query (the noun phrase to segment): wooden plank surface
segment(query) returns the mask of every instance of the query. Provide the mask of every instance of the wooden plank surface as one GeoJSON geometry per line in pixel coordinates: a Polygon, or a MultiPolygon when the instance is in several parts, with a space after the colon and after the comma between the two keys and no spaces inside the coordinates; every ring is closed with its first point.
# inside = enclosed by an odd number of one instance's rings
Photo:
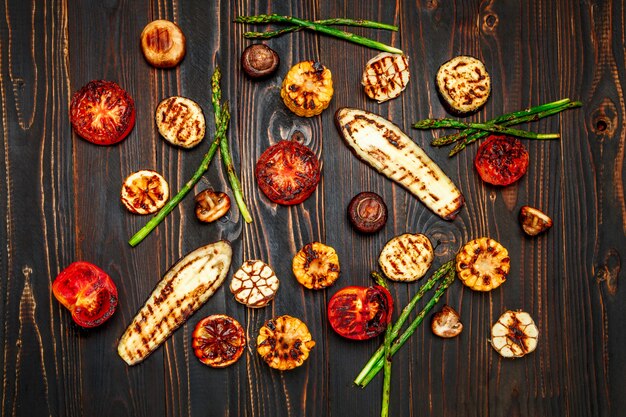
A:
{"type": "MultiPolygon", "coordinates": [[[[437,243],[435,266],[451,258],[466,240],[487,235],[501,242],[512,253],[512,269],[506,284],[489,294],[477,294],[455,282],[444,299],[460,312],[466,329],[456,340],[435,339],[427,325],[421,327],[394,359],[391,416],[624,416],[626,375],[626,307],[620,260],[626,244],[626,201],[624,195],[626,44],[626,9],[624,0],[381,1],[367,0],[268,2],[131,1],[9,0],[0,3],[0,131],[3,137],[0,190],[0,293],[0,365],[2,369],[1,416],[372,416],[379,415],[381,378],[360,391],[351,381],[381,340],[356,343],[339,337],[326,324],[327,299],[341,286],[369,284],[379,251],[388,239],[404,232],[422,232],[437,243]],[[117,198],[123,178],[136,169],[156,169],[178,190],[193,173],[209,143],[185,152],[160,139],[152,117],[159,100],[172,95],[185,95],[201,104],[207,116],[211,116],[209,78],[215,65],[222,66],[224,95],[231,105],[230,142],[254,223],[245,225],[236,208],[214,225],[201,225],[194,219],[191,195],[139,246],[131,249],[125,242],[147,219],[127,213],[117,198]],[[481,57],[489,69],[494,87],[488,104],[471,120],[486,120],[502,113],[565,97],[583,100],[584,107],[531,125],[532,130],[563,133],[561,141],[529,142],[530,170],[518,184],[502,189],[485,185],[472,168],[476,145],[450,160],[443,149],[430,148],[431,133],[412,130],[409,125],[420,118],[447,116],[434,91],[434,77],[439,64],[460,53],[481,57]],[[267,309],[250,310],[236,303],[225,286],[143,364],[130,368],[116,355],[117,340],[167,268],[195,247],[220,239],[231,240],[235,252],[230,275],[245,259],[261,259],[271,264],[282,281],[278,296],[267,309]],[[241,36],[249,27],[231,23],[237,14],[277,13],[312,19],[346,16],[398,24],[398,33],[355,28],[350,30],[402,48],[410,58],[411,82],[398,99],[379,105],[366,98],[360,87],[361,69],[376,51],[332,38],[301,32],[266,41],[282,58],[277,76],[255,83],[243,76],[238,58],[249,42],[241,36]],[[342,105],[363,108],[395,121],[459,184],[467,204],[455,222],[442,221],[411,196],[358,161],[343,144],[333,122],[333,112],[342,105]],[[136,99],[137,123],[129,138],[114,147],[98,147],[77,138],[68,121],[68,104],[73,92],[92,79],[108,79],[120,83],[136,99]],[[259,190],[254,179],[254,163],[268,146],[296,134],[322,159],[323,179],[314,195],[304,203],[290,208],[273,205],[259,190]],[[80,330],[50,292],[53,278],[74,260],[88,260],[108,271],[119,287],[120,308],[106,325],[90,331],[80,330]],[[282,373],[269,369],[255,352],[255,337],[264,321],[281,313],[303,318],[317,343],[304,367],[282,373]],[[240,362],[226,369],[212,370],[196,361],[189,340],[197,320],[211,313],[227,313],[243,323],[250,344],[240,362]],[[305,59],[318,59],[332,70],[335,92],[330,108],[316,118],[304,119],[291,114],[281,102],[278,90],[290,65],[305,59]],[[502,360],[488,343],[490,326],[505,309],[523,309],[533,315],[541,333],[538,351],[518,361],[502,360]],[[316,239],[333,246],[339,253],[343,274],[334,288],[315,292],[300,287],[291,274],[291,258],[301,246],[316,239]],[[174,70],[153,69],[142,59],[138,37],[145,24],[159,17],[177,22],[187,37],[188,53],[182,64],[174,70]],[[380,233],[367,237],[356,234],[345,219],[349,199],[364,189],[382,194],[391,211],[390,220],[380,233]],[[517,211],[525,203],[543,208],[556,222],[548,234],[532,239],[525,237],[517,224],[517,211]]],[[[194,191],[210,188],[229,190],[224,171],[217,157],[194,191]]],[[[398,311],[416,290],[416,283],[392,285],[398,311]]]]}

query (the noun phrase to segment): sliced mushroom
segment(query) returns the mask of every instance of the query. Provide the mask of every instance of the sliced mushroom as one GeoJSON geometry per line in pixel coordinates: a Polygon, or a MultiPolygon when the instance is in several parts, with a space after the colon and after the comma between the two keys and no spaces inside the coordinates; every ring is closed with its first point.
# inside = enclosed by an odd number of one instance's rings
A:
{"type": "Polygon", "coordinates": [[[519,219],[524,232],[530,236],[535,236],[546,231],[553,226],[553,221],[549,216],[538,209],[530,206],[523,206],[520,210],[519,219]]]}
{"type": "Polygon", "coordinates": [[[204,190],[195,197],[196,204],[195,209],[195,213],[198,220],[207,223],[213,222],[226,214],[230,208],[231,204],[229,196],[222,192],[215,192],[211,190],[204,190]]]}
{"type": "Polygon", "coordinates": [[[433,315],[431,323],[431,327],[434,334],[443,338],[451,338],[459,335],[463,329],[463,324],[461,323],[459,314],[451,307],[445,304],[441,310],[433,315]]]}

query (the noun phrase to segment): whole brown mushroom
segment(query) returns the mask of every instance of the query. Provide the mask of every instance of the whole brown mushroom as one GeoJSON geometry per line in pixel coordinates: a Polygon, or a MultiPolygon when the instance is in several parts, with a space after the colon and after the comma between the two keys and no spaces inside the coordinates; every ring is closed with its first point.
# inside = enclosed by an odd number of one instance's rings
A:
{"type": "Polygon", "coordinates": [[[257,79],[267,77],[273,74],[278,68],[280,61],[278,54],[266,45],[262,44],[254,44],[247,47],[242,54],[241,59],[241,64],[244,71],[250,78],[257,79]]]}
{"type": "Polygon", "coordinates": [[[142,51],[147,61],[153,66],[159,68],[171,68],[176,66],[181,62],[185,55],[186,51],[186,40],[182,31],[175,23],[165,20],[155,20],[146,25],[141,34],[141,43],[142,51]]]}

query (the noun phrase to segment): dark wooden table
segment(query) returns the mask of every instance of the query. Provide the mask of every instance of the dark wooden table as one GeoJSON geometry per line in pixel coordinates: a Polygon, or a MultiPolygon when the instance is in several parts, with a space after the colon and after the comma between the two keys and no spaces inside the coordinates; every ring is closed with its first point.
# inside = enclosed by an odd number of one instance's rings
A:
{"type": "MultiPolygon", "coordinates": [[[[438,243],[435,265],[448,261],[466,240],[487,235],[499,240],[512,253],[512,269],[506,284],[489,294],[474,293],[455,282],[444,299],[460,312],[466,329],[454,340],[438,339],[423,325],[394,359],[391,409],[393,416],[624,416],[626,408],[626,307],[620,260],[626,245],[626,203],[624,195],[625,104],[625,0],[380,1],[370,0],[276,2],[224,1],[7,0],[0,3],[0,129],[3,139],[0,190],[0,220],[3,245],[0,249],[2,416],[377,416],[380,408],[381,377],[364,390],[353,387],[352,379],[381,340],[356,343],[338,337],[326,323],[325,303],[338,288],[351,284],[368,285],[380,250],[388,239],[403,232],[422,232],[438,243]],[[224,69],[224,97],[230,101],[233,117],[228,135],[255,223],[244,224],[235,207],[224,221],[204,226],[195,220],[191,195],[137,248],[128,247],[127,239],[147,221],[124,210],[118,196],[123,178],[135,169],[150,168],[162,173],[175,191],[190,177],[208,147],[208,141],[188,152],[169,146],[157,133],[152,113],[160,100],[171,95],[185,95],[199,102],[210,116],[209,76],[217,63],[224,69]],[[430,133],[412,130],[409,125],[420,118],[446,116],[432,83],[439,64],[460,53],[481,57],[492,75],[493,89],[489,102],[474,121],[564,97],[583,100],[585,107],[527,126],[539,132],[561,131],[561,141],[526,142],[531,156],[529,172],[517,185],[501,189],[483,184],[472,167],[476,144],[450,160],[445,150],[429,147],[430,133]],[[274,304],[258,311],[236,304],[225,284],[212,299],[143,364],[129,368],[115,353],[118,338],[167,268],[188,251],[221,238],[232,241],[235,255],[228,279],[244,260],[259,258],[273,265],[282,283],[274,304]],[[256,83],[243,76],[238,59],[248,41],[241,36],[248,27],[231,23],[236,15],[268,12],[314,19],[349,16],[399,24],[399,33],[357,29],[353,31],[400,47],[410,56],[411,82],[399,99],[379,105],[366,98],[359,84],[362,67],[377,52],[347,42],[310,33],[298,33],[267,41],[283,59],[278,76],[256,83]],[[461,188],[467,204],[455,222],[443,222],[416,199],[357,160],[343,144],[333,123],[334,110],[347,105],[371,110],[393,120],[421,144],[461,188]],[[298,131],[323,160],[323,178],[315,194],[302,205],[289,208],[273,205],[260,193],[253,176],[255,161],[269,145],[298,131]],[[67,116],[71,94],[91,79],[113,79],[134,95],[138,120],[129,138],[115,147],[97,147],[74,135],[67,116]],[[104,268],[119,286],[120,308],[106,325],[90,331],[80,330],[51,293],[51,281],[74,260],[87,260],[104,268]],[[265,320],[279,314],[291,314],[306,321],[317,344],[305,366],[284,374],[268,368],[255,352],[255,336],[265,320]],[[280,81],[292,63],[317,58],[331,68],[336,90],[331,106],[321,116],[305,119],[290,114],[279,98],[280,81]],[[240,362],[224,370],[209,369],[195,359],[190,344],[191,331],[199,319],[211,313],[228,313],[244,325],[250,344],[240,362]],[[533,316],[541,332],[537,351],[521,360],[502,360],[488,343],[490,325],[507,309],[524,309],[533,316]],[[337,248],[343,273],[335,288],[314,292],[301,288],[291,273],[291,258],[301,246],[317,239],[337,248]],[[159,17],[176,21],[187,35],[188,55],[176,70],[157,70],[147,65],[139,49],[139,34],[146,23],[159,17]],[[383,195],[392,213],[385,229],[372,237],[357,236],[346,221],[345,208],[353,195],[367,189],[383,195]],[[517,221],[518,209],[525,204],[541,207],[556,220],[553,229],[534,240],[523,235],[517,221]]],[[[196,189],[228,189],[222,164],[216,159],[196,189]]],[[[393,284],[398,311],[416,290],[418,284],[393,284]]]]}

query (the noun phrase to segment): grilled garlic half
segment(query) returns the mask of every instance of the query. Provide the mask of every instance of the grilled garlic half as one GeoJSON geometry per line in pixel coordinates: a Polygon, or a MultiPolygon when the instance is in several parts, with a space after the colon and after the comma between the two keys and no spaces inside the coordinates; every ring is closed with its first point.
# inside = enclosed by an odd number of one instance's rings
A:
{"type": "Polygon", "coordinates": [[[498,242],[488,237],[483,237],[469,242],[459,251],[456,257],[456,267],[459,277],[463,284],[476,291],[490,291],[498,287],[505,282],[507,276],[510,269],[510,259],[508,255],[508,251],[498,242]]]}
{"type": "Polygon", "coordinates": [[[230,286],[230,289],[237,301],[251,308],[258,308],[266,306],[274,297],[279,287],[279,280],[269,265],[259,260],[247,260],[233,276],[230,286]]]}
{"type": "Polygon", "coordinates": [[[406,87],[410,78],[408,63],[408,57],[404,55],[395,54],[384,52],[379,54],[367,62],[362,77],[361,83],[364,87],[365,93],[371,98],[381,103],[397,97],[406,87]]]}
{"type": "Polygon", "coordinates": [[[504,313],[493,326],[491,332],[491,343],[494,349],[502,356],[506,358],[519,358],[536,350],[539,331],[532,318],[528,313],[521,311],[513,311],[509,310],[504,313]]]}

